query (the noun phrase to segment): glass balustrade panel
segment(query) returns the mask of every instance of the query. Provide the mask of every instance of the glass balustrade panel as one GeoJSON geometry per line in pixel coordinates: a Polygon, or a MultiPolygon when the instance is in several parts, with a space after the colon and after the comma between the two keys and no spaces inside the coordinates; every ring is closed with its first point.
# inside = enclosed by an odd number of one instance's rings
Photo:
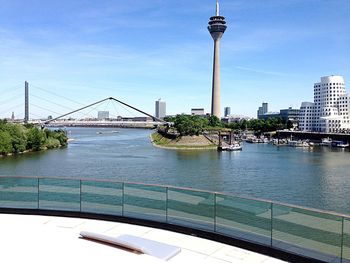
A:
{"type": "Polygon", "coordinates": [[[125,183],[123,193],[123,216],[129,217],[165,222],[166,220],[166,189],[165,187],[146,185],[125,183]]]}
{"type": "Polygon", "coordinates": [[[273,204],[273,246],[276,248],[304,256],[313,258],[327,262],[340,262],[342,237],[342,217],[330,214],[282,205],[273,204]]]}
{"type": "Polygon", "coordinates": [[[4,177],[0,179],[0,207],[5,208],[13,208],[34,209],[38,209],[38,179],[34,178],[18,178],[4,177]]]}
{"type": "Polygon", "coordinates": [[[86,212],[100,214],[115,215],[122,216],[122,200],[123,184],[116,182],[110,182],[88,181],[81,181],[81,211],[86,212]]]}
{"type": "Polygon", "coordinates": [[[205,192],[183,189],[172,188],[168,188],[168,223],[173,224],[199,229],[205,230],[214,231],[214,218],[215,214],[214,209],[214,193],[205,192]]]}
{"type": "Polygon", "coordinates": [[[53,179],[49,178],[44,179],[39,179],[39,208],[42,209],[52,210],[69,211],[80,211],[80,180],[53,179]]]}
{"type": "Polygon", "coordinates": [[[344,218],[344,224],[343,241],[343,259],[342,263],[350,263],[350,218],[344,218]]]}
{"type": "Polygon", "coordinates": [[[216,232],[229,236],[254,242],[255,243],[260,243],[266,245],[271,245],[271,203],[267,202],[242,198],[218,194],[216,197],[216,232]]]}

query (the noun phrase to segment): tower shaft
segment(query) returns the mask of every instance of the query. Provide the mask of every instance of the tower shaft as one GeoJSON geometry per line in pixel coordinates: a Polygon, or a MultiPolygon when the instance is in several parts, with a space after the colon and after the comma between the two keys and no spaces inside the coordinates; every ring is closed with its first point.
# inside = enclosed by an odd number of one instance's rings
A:
{"type": "Polygon", "coordinates": [[[212,89],[212,96],[211,111],[211,115],[217,116],[219,119],[221,115],[221,105],[220,97],[221,99],[220,88],[220,38],[219,38],[215,40],[214,41],[214,47],[213,68],[212,89]]]}
{"type": "Polygon", "coordinates": [[[210,17],[210,20],[208,24],[208,29],[214,41],[214,47],[213,68],[212,91],[212,95],[211,114],[219,118],[221,117],[220,92],[220,42],[223,35],[227,27],[226,22],[224,17],[220,15],[219,6],[218,0],[216,2],[216,11],[215,16],[210,17]]]}

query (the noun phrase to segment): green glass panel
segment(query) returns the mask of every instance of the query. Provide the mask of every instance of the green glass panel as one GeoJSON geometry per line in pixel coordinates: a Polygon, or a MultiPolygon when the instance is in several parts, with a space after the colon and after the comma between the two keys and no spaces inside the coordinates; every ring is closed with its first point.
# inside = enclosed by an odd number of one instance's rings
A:
{"type": "Polygon", "coordinates": [[[273,246],[280,249],[305,256],[310,257],[327,262],[340,262],[341,253],[342,227],[342,219],[340,216],[287,206],[273,204],[273,246]]]}
{"type": "Polygon", "coordinates": [[[344,224],[343,241],[343,259],[342,263],[346,263],[345,262],[349,263],[350,261],[350,218],[345,218],[344,220],[344,224]]]}
{"type": "Polygon", "coordinates": [[[80,211],[80,180],[52,179],[44,179],[39,179],[39,208],[42,209],[52,210],[69,211],[80,211]]]}
{"type": "Polygon", "coordinates": [[[81,188],[81,211],[86,212],[104,214],[118,215],[122,215],[122,183],[110,182],[83,181],[82,181],[81,188]]]}
{"type": "Polygon", "coordinates": [[[7,208],[17,208],[38,209],[38,179],[32,178],[0,178],[0,207],[7,208]]]}
{"type": "Polygon", "coordinates": [[[214,214],[215,216],[214,207],[214,193],[195,191],[182,189],[168,188],[168,223],[180,225],[193,228],[214,231],[214,214]]]}
{"type": "Polygon", "coordinates": [[[260,201],[218,194],[216,197],[216,232],[226,235],[262,244],[271,245],[271,203],[260,201]]]}
{"type": "Polygon", "coordinates": [[[152,220],[156,221],[165,222],[166,220],[166,187],[131,184],[124,184],[124,200],[123,215],[127,217],[131,217],[152,220]]]}

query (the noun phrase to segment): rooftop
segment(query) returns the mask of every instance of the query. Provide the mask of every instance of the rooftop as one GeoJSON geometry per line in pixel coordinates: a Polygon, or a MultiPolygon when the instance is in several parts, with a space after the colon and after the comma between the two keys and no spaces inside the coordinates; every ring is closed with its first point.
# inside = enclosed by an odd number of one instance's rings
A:
{"type": "Polygon", "coordinates": [[[181,247],[181,252],[169,260],[170,263],[183,262],[203,262],[210,263],[245,262],[270,263],[285,262],[280,260],[239,248],[225,244],[192,236],[164,230],[129,224],[87,219],[47,216],[22,215],[0,214],[0,246],[2,249],[1,257],[4,262],[65,262],[104,262],[164,262],[156,258],[143,254],[137,254],[118,248],[80,238],[79,231],[91,231],[111,236],[117,236],[121,234],[127,234],[145,238],[172,245],[181,247]]]}

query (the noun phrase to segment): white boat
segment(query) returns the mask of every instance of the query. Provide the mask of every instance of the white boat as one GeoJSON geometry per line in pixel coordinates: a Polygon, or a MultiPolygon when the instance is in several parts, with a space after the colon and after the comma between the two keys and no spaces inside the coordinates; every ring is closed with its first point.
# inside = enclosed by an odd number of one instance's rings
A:
{"type": "Polygon", "coordinates": [[[290,140],[288,143],[289,146],[294,147],[308,147],[310,146],[308,142],[299,140],[298,141],[290,140]]]}
{"type": "Polygon", "coordinates": [[[329,138],[323,138],[320,144],[320,145],[325,146],[332,146],[332,139],[328,137],[329,138]]]}
{"type": "Polygon", "coordinates": [[[239,143],[236,143],[229,145],[229,147],[228,151],[235,151],[242,150],[242,145],[239,143]]]}
{"type": "Polygon", "coordinates": [[[220,151],[237,151],[242,150],[242,145],[240,143],[236,142],[233,142],[235,143],[225,146],[219,146],[218,149],[220,151]]]}

